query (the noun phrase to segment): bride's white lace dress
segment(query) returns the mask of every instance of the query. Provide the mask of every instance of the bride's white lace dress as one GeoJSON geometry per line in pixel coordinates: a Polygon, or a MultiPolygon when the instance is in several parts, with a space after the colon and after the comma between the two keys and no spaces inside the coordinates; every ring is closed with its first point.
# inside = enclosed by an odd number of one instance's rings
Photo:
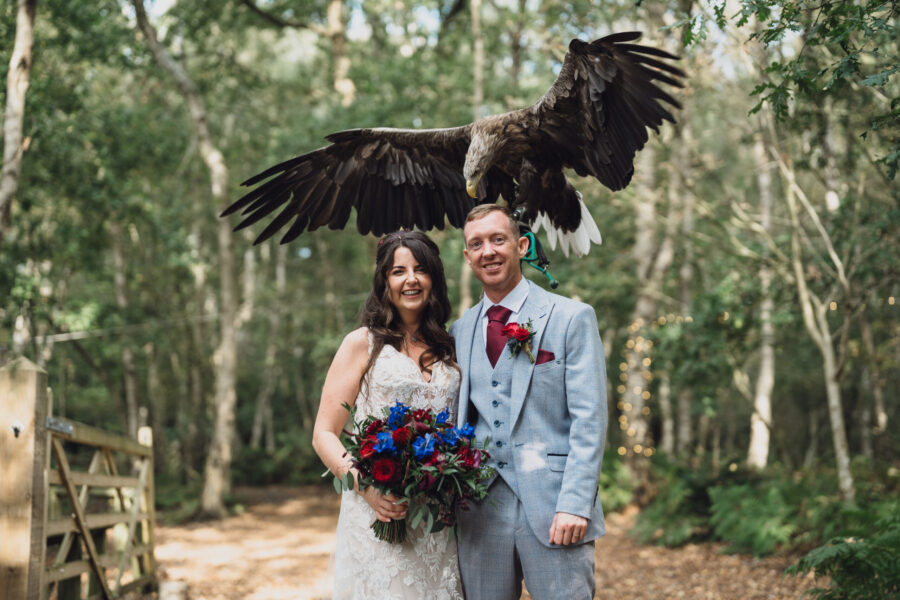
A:
{"type": "MultiPolygon", "coordinates": [[[[393,544],[376,539],[370,527],[375,519],[374,510],[355,492],[343,492],[337,529],[334,562],[334,600],[403,600],[463,600],[455,540],[448,529],[425,535],[423,522],[416,530],[408,530],[406,540],[401,544],[393,544]]],[[[391,347],[386,345],[380,353],[369,374],[369,391],[361,390],[356,400],[357,421],[371,415],[382,416],[384,407],[392,405],[398,400],[412,404],[413,408],[429,408],[438,411],[451,405],[458,394],[460,380],[459,371],[441,362],[433,366],[431,380],[426,382],[415,361],[391,347]]]]}

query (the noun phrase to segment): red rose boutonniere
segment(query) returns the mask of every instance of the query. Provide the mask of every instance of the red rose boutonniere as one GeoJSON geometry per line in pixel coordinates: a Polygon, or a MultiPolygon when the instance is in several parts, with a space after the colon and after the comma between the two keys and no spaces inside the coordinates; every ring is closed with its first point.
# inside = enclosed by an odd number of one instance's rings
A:
{"type": "Polygon", "coordinates": [[[510,349],[510,356],[515,357],[520,350],[524,350],[530,361],[534,364],[535,360],[532,351],[532,341],[535,333],[530,318],[524,326],[514,322],[507,323],[502,330],[502,334],[509,339],[507,344],[510,349]]]}

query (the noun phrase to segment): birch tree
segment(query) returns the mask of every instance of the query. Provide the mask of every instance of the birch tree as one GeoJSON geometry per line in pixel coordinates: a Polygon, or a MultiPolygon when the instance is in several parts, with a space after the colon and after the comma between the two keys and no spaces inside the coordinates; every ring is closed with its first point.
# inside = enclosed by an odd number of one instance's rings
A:
{"type": "Polygon", "coordinates": [[[18,186],[23,154],[26,148],[23,139],[23,125],[25,110],[25,97],[29,86],[32,67],[32,51],[37,0],[18,0],[15,41],[7,75],[6,106],[3,128],[3,163],[0,172],[0,243],[2,243],[10,224],[12,205],[18,186]]]}
{"type": "MultiPolygon", "coordinates": [[[[235,272],[234,246],[231,225],[227,220],[217,219],[218,256],[221,282],[219,310],[220,338],[213,357],[215,373],[214,420],[213,435],[206,461],[203,492],[201,499],[201,513],[214,518],[226,515],[224,497],[230,490],[230,470],[235,429],[237,347],[238,287],[235,272]]],[[[172,78],[189,108],[200,154],[210,174],[211,200],[216,213],[226,202],[228,171],[222,153],[214,142],[208,126],[209,118],[202,97],[184,67],[174,60],[159,41],[155,29],[149,21],[142,0],[133,0],[138,26],[156,61],[172,78]]]]}

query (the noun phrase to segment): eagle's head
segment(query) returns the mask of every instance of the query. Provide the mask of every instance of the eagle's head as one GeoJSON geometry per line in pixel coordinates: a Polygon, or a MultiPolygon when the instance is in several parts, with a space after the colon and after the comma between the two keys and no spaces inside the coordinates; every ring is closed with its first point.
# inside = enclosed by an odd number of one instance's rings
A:
{"type": "Polygon", "coordinates": [[[466,189],[469,196],[475,198],[484,195],[479,193],[479,185],[482,178],[495,162],[503,147],[505,138],[497,132],[490,131],[489,128],[474,128],[471,141],[466,155],[463,172],[466,182],[466,189]]]}

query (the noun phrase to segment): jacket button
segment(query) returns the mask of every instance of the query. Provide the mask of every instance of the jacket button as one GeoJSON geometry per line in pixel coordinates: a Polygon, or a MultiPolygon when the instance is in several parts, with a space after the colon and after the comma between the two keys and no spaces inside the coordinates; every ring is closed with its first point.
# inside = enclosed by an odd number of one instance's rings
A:
{"type": "Polygon", "coordinates": [[[493,423],[494,427],[500,428],[501,423],[499,420],[495,420],[493,423]]]}
{"type": "Polygon", "coordinates": [[[500,448],[503,446],[503,442],[501,441],[497,441],[496,444],[497,447],[500,448]]]}
{"type": "Polygon", "coordinates": [[[492,404],[493,407],[495,407],[499,406],[500,402],[497,400],[493,400],[491,404],[492,404]]]}
{"type": "Polygon", "coordinates": [[[495,380],[491,382],[493,387],[497,387],[499,384],[499,382],[495,380]]]}
{"type": "Polygon", "coordinates": [[[500,467],[501,469],[505,467],[507,463],[502,461],[501,461],[497,463],[499,469],[500,467]]]}

